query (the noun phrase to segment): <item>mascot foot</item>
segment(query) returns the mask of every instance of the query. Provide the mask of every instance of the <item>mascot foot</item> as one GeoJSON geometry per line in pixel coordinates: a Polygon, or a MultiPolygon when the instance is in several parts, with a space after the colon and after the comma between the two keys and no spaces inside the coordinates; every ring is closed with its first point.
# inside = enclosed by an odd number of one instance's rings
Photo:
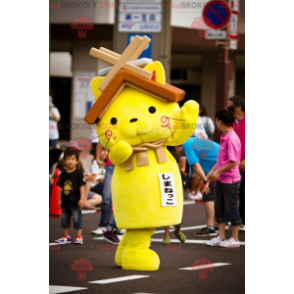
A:
{"type": "Polygon", "coordinates": [[[125,270],[130,270],[151,271],[155,271],[159,269],[160,261],[160,260],[157,254],[153,251],[147,248],[148,249],[144,249],[130,248],[126,247],[124,250],[122,260],[122,268],[125,270]]]}
{"type": "Polygon", "coordinates": [[[115,257],[115,262],[117,266],[122,266],[122,255],[124,251],[126,244],[126,233],[125,233],[122,238],[117,249],[115,257]]]}

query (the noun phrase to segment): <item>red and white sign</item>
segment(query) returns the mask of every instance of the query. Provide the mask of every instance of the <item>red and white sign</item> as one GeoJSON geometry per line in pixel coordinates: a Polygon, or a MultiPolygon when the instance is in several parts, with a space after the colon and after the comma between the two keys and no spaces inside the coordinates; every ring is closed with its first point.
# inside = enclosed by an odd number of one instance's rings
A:
{"type": "Polygon", "coordinates": [[[239,12],[235,11],[232,11],[231,14],[231,21],[230,32],[230,36],[229,36],[231,40],[238,40],[239,34],[239,12]]]}

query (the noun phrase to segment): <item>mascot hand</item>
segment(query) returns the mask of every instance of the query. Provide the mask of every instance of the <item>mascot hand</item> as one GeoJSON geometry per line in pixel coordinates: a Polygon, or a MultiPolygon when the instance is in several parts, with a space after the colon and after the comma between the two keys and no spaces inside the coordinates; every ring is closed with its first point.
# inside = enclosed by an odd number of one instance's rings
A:
{"type": "Polygon", "coordinates": [[[129,144],[125,141],[120,141],[117,143],[112,139],[110,139],[109,145],[110,143],[109,150],[110,150],[109,157],[110,161],[115,165],[119,165],[126,161],[131,155],[133,151],[131,145],[129,144]]]}
{"type": "Polygon", "coordinates": [[[192,100],[188,100],[183,106],[180,110],[179,119],[180,119],[177,126],[174,131],[174,137],[170,136],[167,140],[167,145],[172,145],[174,146],[183,144],[193,133],[196,127],[198,113],[199,109],[199,104],[192,100]]]}
{"type": "Polygon", "coordinates": [[[194,124],[197,119],[198,112],[199,110],[199,106],[195,101],[191,100],[190,100],[186,102],[180,110],[180,115],[181,119],[185,120],[185,124],[186,123],[194,124]]]}

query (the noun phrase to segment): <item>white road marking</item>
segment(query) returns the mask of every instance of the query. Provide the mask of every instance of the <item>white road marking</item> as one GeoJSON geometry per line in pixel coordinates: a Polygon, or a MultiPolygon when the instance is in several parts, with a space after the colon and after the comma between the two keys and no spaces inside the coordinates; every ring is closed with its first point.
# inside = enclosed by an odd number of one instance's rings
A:
{"type": "Polygon", "coordinates": [[[231,265],[231,263],[214,263],[210,264],[204,265],[183,268],[178,269],[181,270],[200,270],[205,268],[203,267],[207,268],[211,268],[218,267],[222,266],[231,265]]]}
{"type": "Polygon", "coordinates": [[[105,280],[90,281],[87,283],[104,284],[113,283],[118,282],[130,280],[144,278],[150,277],[150,275],[133,275],[129,276],[125,276],[116,278],[104,279],[105,280]]]}
{"type": "MultiPolygon", "coordinates": [[[[103,237],[95,237],[97,238],[92,238],[95,240],[104,240],[103,237]]],[[[121,240],[123,236],[124,235],[117,235],[117,237],[121,240]]],[[[107,240],[106,242],[108,243],[107,240]]],[[[109,242],[109,244],[110,244],[110,243],[109,242]]]]}
{"type": "Polygon", "coordinates": [[[184,203],[184,205],[189,205],[196,204],[195,200],[185,200],[184,203]]]}
{"type": "Polygon", "coordinates": [[[70,244],[72,243],[57,243],[53,242],[55,243],[49,243],[49,246],[53,246],[56,245],[54,246],[59,245],[70,244]]]}
{"type": "Polygon", "coordinates": [[[94,210],[82,210],[82,214],[87,214],[96,213],[96,209],[92,209],[94,210]]]}
{"type": "MultiPolygon", "coordinates": [[[[207,225],[199,225],[199,226],[183,227],[182,226],[181,231],[191,230],[205,228],[203,227],[207,227],[207,225]]],[[[166,232],[163,230],[158,230],[153,234],[158,234],[166,232]]],[[[170,232],[173,232],[174,229],[170,229],[170,232]]]]}
{"type": "MultiPolygon", "coordinates": [[[[203,244],[204,243],[207,241],[210,241],[208,240],[186,240],[185,243],[203,244]]],[[[170,239],[170,242],[175,243],[182,243],[177,239],[170,239]]],[[[162,239],[157,239],[151,238],[151,241],[156,242],[162,242],[162,239]]],[[[245,245],[245,242],[240,241],[240,245],[245,245]]],[[[236,249],[235,247],[234,249],[236,249]]],[[[225,248],[224,249],[225,251],[225,248]]]]}
{"type": "Polygon", "coordinates": [[[49,294],[65,293],[68,292],[76,291],[81,290],[87,289],[89,288],[79,287],[64,286],[50,285],[49,286],[49,294]]]}

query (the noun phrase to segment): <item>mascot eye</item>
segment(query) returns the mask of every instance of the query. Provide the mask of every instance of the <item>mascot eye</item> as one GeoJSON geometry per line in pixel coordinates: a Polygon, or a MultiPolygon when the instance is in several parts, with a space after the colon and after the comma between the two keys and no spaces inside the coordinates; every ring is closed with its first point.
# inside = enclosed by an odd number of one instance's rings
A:
{"type": "Polygon", "coordinates": [[[110,122],[112,125],[118,124],[117,123],[117,119],[116,118],[112,118],[110,122]]]}
{"type": "Polygon", "coordinates": [[[155,113],[156,112],[156,108],[152,106],[150,107],[148,108],[150,109],[148,109],[151,114],[155,113]]]}

